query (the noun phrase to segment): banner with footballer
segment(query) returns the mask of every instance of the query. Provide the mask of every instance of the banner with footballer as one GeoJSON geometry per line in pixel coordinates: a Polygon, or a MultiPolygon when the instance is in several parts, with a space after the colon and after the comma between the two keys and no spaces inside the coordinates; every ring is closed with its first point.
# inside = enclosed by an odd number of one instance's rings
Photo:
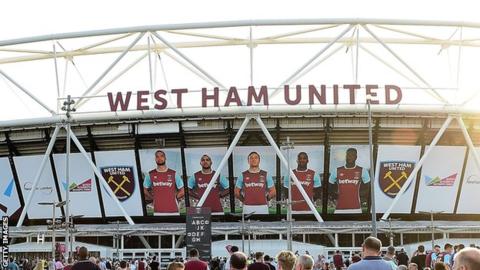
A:
{"type": "MultiPolygon", "coordinates": [[[[322,183],[324,168],[324,145],[308,145],[299,146],[295,145],[294,149],[290,149],[290,157],[288,157],[288,150],[282,150],[283,155],[289,160],[290,167],[294,172],[308,196],[315,206],[318,212],[322,212],[322,183]]],[[[282,186],[283,198],[288,198],[288,186],[290,181],[292,189],[292,214],[311,214],[311,210],[295,184],[288,174],[287,168],[281,164],[282,186]]],[[[286,213],[287,206],[282,204],[282,214],[286,213]]]]}
{"type": "MultiPolygon", "coordinates": [[[[445,213],[453,213],[459,184],[465,157],[466,146],[435,146],[426,160],[422,168],[422,173],[418,193],[416,208],[416,212],[422,211],[426,212],[433,211],[442,211],[445,213]],[[440,197],[441,200],[435,199],[440,197]]],[[[427,146],[426,151],[429,150],[427,146]]]]}
{"type": "MultiPolygon", "coordinates": [[[[141,190],[137,175],[135,155],[134,150],[125,150],[121,151],[103,151],[95,152],[96,164],[108,185],[126,211],[131,216],[143,216],[143,212],[141,200],[141,190]]],[[[117,216],[121,216],[123,215],[121,211],[117,206],[113,198],[107,192],[103,184],[101,190],[106,217],[117,216]]]]}
{"type": "Polygon", "coordinates": [[[368,203],[368,194],[370,178],[369,173],[370,164],[369,153],[369,145],[331,145],[329,187],[328,192],[329,196],[328,201],[328,213],[341,214],[354,214],[367,213],[368,203]]]}
{"type": "Polygon", "coordinates": [[[144,194],[147,216],[175,216],[181,213],[185,215],[185,203],[184,182],[182,176],[182,165],[180,148],[167,148],[165,149],[143,149],[139,150],[140,161],[142,170],[143,182],[143,186],[141,190],[144,194]]]}
{"type": "Polygon", "coordinates": [[[234,190],[236,210],[235,212],[242,212],[246,214],[276,214],[276,201],[277,191],[275,186],[276,172],[276,155],[271,146],[239,146],[234,149],[233,154],[234,166],[235,186],[234,190]]]}
{"type": "MultiPolygon", "coordinates": [[[[418,162],[421,150],[421,146],[391,145],[379,145],[378,149],[375,180],[375,191],[376,209],[377,213],[383,213],[387,210],[402,187],[418,162]]],[[[402,197],[395,206],[392,211],[392,213],[411,213],[412,202],[414,194],[416,180],[416,176],[406,190],[402,197]]]]}
{"type": "Polygon", "coordinates": [[[67,188],[66,176],[66,154],[54,154],[53,158],[62,200],[66,200],[66,192],[68,187],[70,191],[70,197],[71,205],[70,210],[72,215],[84,215],[84,217],[101,217],[100,205],[98,196],[97,187],[93,170],[84,156],[80,153],[70,153],[70,184],[67,188]]]}
{"type": "MultiPolygon", "coordinates": [[[[187,175],[187,182],[191,207],[192,206],[197,206],[198,201],[200,200],[216,171],[217,171],[221,161],[226,154],[227,148],[225,147],[210,147],[208,148],[185,148],[185,152],[187,175]]],[[[228,176],[228,162],[226,162],[218,177],[215,182],[214,186],[207,197],[202,207],[207,207],[211,209],[212,215],[222,215],[226,212],[230,212],[230,203],[229,192],[230,188],[228,176]]]]}

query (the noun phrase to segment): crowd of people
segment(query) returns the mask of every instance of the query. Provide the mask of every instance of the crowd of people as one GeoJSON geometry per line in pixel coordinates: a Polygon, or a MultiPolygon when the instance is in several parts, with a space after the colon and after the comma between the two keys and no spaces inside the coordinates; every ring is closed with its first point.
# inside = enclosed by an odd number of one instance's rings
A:
{"type": "Polygon", "coordinates": [[[261,252],[256,252],[250,257],[239,251],[237,246],[231,246],[227,248],[230,256],[224,260],[215,259],[209,264],[200,260],[197,249],[192,249],[185,263],[179,261],[168,264],[167,270],[282,270],[405,270],[480,270],[480,248],[473,246],[465,248],[462,244],[455,246],[447,243],[442,251],[440,246],[436,245],[433,251],[427,253],[421,244],[410,258],[402,248],[398,253],[392,245],[386,249],[386,253],[382,256],[382,245],[380,240],[374,237],[368,237],[363,243],[361,252],[357,253],[346,259],[339,250],[329,259],[320,254],[316,261],[308,253],[304,254],[294,253],[290,251],[282,251],[273,258],[261,252]]]}
{"type": "Polygon", "coordinates": [[[317,260],[314,270],[328,270],[333,269],[337,270],[344,269],[354,269],[352,270],[365,269],[406,270],[441,270],[464,269],[480,269],[480,248],[473,245],[467,248],[462,244],[454,246],[447,243],[442,251],[440,246],[436,244],[432,251],[426,252],[424,245],[420,245],[410,258],[403,249],[396,251],[395,247],[390,246],[386,249],[386,253],[381,256],[381,244],[379,240],[369,236],[362,246],[362,252],[353,254],[350,258],[345,258],[338,249],[330,261],[320,254],[317,260]],[[372,263],[369,261],[381,261],[381,263],[372,263]],[[385,265],[378,269],[378,265],[385,265]]]}
{"type": "MultiPolygon", "coordinates": [[[[309,253],[303,254],[290,251],[281,251],[274,258],[261,252],[254,252],[250,257],[239,251],[238,246],[226,246],[230,256],[222,258],[217,257],[212,259],[208,263],[200,259],[200,255],[197,249],[189,250],[188,259],[177,258],[167,266],[167,270],[345,270],[434,270],[480,270],[480,248],[474,246],[466,247],[462,244],[454,246],[448,243],[444,245],[443,251],[439,245],[435,245],[434,250],[426,252],[425,247],[421,244],[410,258],[402,248],[398,253],[393,246],[387,247],[386,252],[382,257],[382,245],[380,240],[374,237],[368,237],[362,245],[362,251],[354,254],[347,259],[338,249],[330,259],[320,254],[316,261],[309,253]]],[[[71,257],[66,263],[59,259],[49,262],[40,259],[33,261],[22,259],[17,262],[13,258],[9,259],[7,270],[160,270],[160,264],[156,257],[146,259],[113,261],[88,255],[88,251],[84,246],[77,251],[78,259],[74,262],[71,257]]]]}

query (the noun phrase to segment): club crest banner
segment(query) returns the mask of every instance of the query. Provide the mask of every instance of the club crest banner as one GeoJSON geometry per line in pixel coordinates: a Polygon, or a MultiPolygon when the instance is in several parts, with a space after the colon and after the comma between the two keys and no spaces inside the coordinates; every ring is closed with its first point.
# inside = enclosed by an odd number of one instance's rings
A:
{"type": "Polygon", "coordinates": [[[380,174],[378,178],[379,186],[383,193],[391,198],[395,197],[403,186],[410,175],[414,168],[415,164],[414,162],[406,161],[384,161],[380,163],[380,174]]]}
{"type": "Polygon", "coordinates": [[[109,167],[105,167],[101,168],[102,175],[107,182],[109,186],[113,192],[120,201],[124,201],[131,197],[135,189],[135,185],[133,171],[133,167],[127,166],[111,166],[109,167]]]}

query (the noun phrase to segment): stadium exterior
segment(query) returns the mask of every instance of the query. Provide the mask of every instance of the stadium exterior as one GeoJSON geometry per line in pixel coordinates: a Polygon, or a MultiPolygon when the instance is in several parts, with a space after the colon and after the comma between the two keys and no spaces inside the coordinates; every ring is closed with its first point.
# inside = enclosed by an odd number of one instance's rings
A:
{"type": "MultiPolygon", "coordinates": [[[[234,161],[235,146],[254,150],[267,145],[272,156],[279,153],[281,144],[288,140],[294,142],[295,147],[317,147],[322,153],[322,188],[308,205],[319,210],[309,214],[295,215],[291,230],[294,240],[318,244],[332,248],[357,246],[370,233],[371,193],[366,192],[365,211],[360,214],[334,214],[330,198],[334,188],[328,183],[335,159],[334,150],[339,146],[371,146],[375,173],[371,175],[372,181],[378,182],[379,165],[391,146],[401,152],[409,146],[417,148],[416,166],[394,197],[376,208],[377,218],[402,218],[402,221],[378,222],[379,235],[386,245],[393,232],[393,244],[400,246],[430,240],[433,231],[435,238],[478,238],[480,209],[465,204],[478,205],[466,193],[471,184],[474,193],[480,160],[474,146],[480,141],[476,76],[473,64],[480,55],[478,37],[480,24],[463,22],[413,21],[366,19],[313,19],[222,22],[136,27],[61,34],[0,41],[0,76],[5,80],[5,88],[20,94],[25,106],[35,111],[21,119],[0,121],[0,154],[11,174],[20,206],[14,213],[8,213],[11,222],[10,235],[16,243],[27,242],[33,245],[50,240],[52,233],[45,224],[51,213],[37,204],[43,200],[68,201],[71,188],[62,189],[64,174],[69,188],[70,169],[79,164],[58,161],[61,153],[84,154],[98,167],[90,190],[98,201],[92,206],[89,201],[72,201],[72,207],[61,207],[59,216],[84,215],[71,232],[73,241],[110,246],[122,250],[120,256],[142,256],[134,253],[166,252],[165,257],[174,257],[176,252],[182,252],[185,223],[185,216],[148,216],[143,193],[138,194],[139,204],[130,208],[116,198],[100,171],[99,159],[112,159],[122,151],[129,151],[139,188],[143,187],[144,152],[155,149],[178,149],[178,166],[186,184],[189,149],[222,148],[224,153],[218,166],[224,167],[231,184],[226,208],[234,214],[239,203],[233,193],[236,165],[234,161]],[[445,197],[429,196],[428,188],[438,185],[432,182],[422,186],[429,179],[421,167],[428,162],[430,153],[450,162],[459,159],[453,184],[439,176],[439,181],[452,189],[445,197]],[[50,193],[39,199],[43,181],[50,181],[50,193]],[[71,100],[76,111],[62,111],[62,104],[71,100]],[[304,96],[292,106],[294,90],[304,96]],[[423,211],[435,213],[435,225],[423,211]],[[442,201],[439,208],[430,206],[429,201],[442,201]],[[124,103],[130,98],[130,107],[111,106],[124,103]],[[109,224],[125,219],[131,224],[109,224]],[[407,210],[395,209],[395,204],[403,204],[407,210]],[[388,87],[399,90],[389,97],[388,87]],[[33,156],[29,166],[20,163],[33,156]],[[446,150],[435,154],[435,145],[446,150]],[[93,214],[82,207],[99,209],[93,214]],[[26,169],[33,171],[33,176],[25,176],[26,169]],[[448,60],[437,58],[448,52],[448,60]],[[49,175],[43,176],[43,169],[48,167],[49,175]],[[369,144],[370,127],[373,135],[369,144]],[[81,65],[89,67],[80,71],[81,65]]],[[[255,239],[284,239],[289,227],[283,206],[286,195],[277,191],[277,203],[269,215],[253,216],[247,230],[234,215],[213,216],[213,240],[241,239],[242,230],[255,239]]],[[[293,158],[282,154],[271,160],[277,190],[282,190],[282,168],[293,158]]],[[[61,242],[66,232],[61,229],[57,234],[61,242]]],[[[12,99],[5,98],[2,105],[5,109],[12,99]]],[[[433,171],[440,169],[428,164],[433,171]]]]}

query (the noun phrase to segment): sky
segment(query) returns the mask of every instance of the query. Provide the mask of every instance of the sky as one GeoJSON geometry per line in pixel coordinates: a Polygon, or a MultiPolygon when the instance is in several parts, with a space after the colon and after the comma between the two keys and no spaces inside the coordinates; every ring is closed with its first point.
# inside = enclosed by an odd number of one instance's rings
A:
{"type": "Polygon", "coordinates": [[[152,1],[142,0],[130,1],[94,0],[74,1],[56,0],[36,1],[16,0],[16,1],[2,1],[0,40],[28,36],[129,26],[163,24],[189,22],[198,22],[236,20],[298,18],[383,18],[470,21],[478,21],[478,1],[434,1],[430,0],[420,1],[416,0],[388,1],[367,0],[357,1],[336,0],[332,1],[308,1],[304,0],[286,1],[259,0],[225,1],[213,0],[191,1],[182,0],[168,1],[152,1]]]}

